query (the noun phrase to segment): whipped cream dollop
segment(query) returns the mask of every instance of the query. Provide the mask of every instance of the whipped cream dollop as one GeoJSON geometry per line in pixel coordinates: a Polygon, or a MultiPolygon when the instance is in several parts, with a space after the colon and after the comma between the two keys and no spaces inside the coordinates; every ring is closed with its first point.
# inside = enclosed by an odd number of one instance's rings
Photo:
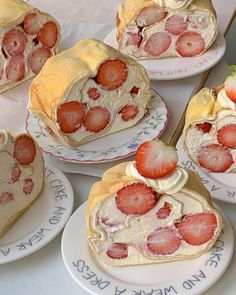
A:
{"type": "Polygon", "coordinates": [[[146,183],[147,185],[152,187],[156,192],[160,193],[164,193],[171,194],[179,192],[183,187],[187,181],[188,177],[188,175],[187,171],[182,168],[178,167],[170,174],[161,178],[152,179],[143,177],[138,171],[136,167],[134,160],[133,162],[130,162],[126,168],[126,174],[130,176],[132,176],[146,183]]]}
{"type": "Polygon", "coordinates": [[[225,108],[230,109],[234,111],[236,111],[236,103],[235,103],[231,100],[230,99],[227,95],[224,88],[223,89],[222,88],[218,94],[217,99],[221,106],[225,108]]]}
{"type": "Polygon", "coordinates": [[[161,6],[167,7],[174,10],[184,9],[190,5],[192,1],[193,0],[154,0],[156,3],[157,4],[161,6]]]}
{"type": "Polygon", "coordinates": [[[8,140],[8,136],[7,132],[3,129],[0,129],[0,149],[1,149],[6,145],[8,140]]]}

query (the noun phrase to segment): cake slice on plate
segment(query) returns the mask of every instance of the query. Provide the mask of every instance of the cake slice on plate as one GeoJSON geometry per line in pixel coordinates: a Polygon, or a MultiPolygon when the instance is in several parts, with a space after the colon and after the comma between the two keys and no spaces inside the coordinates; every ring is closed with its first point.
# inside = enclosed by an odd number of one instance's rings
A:
{"type": "Polygon", "coordinates": [[[117,38],[119,50],[126,54],[138,59],[154,59],[170,57],[191,57],[203,54],[212,44],[215,40],[218,33],[216,14],[212,4],[210,0],[128,0],[119,6],[117,17],[117,38]]]}
{"type": "Polygon", "coordinates": [[[47,59],[58,52],[58,47],[60,39],[60,27],[56,20],[49,14],[32,7],[24,1],[18,0],[0,0],[0,74],[0,92],[2,92],[16,86],[38,74],[47,59]]]}
{"type": "Polygon", "coordinates": [[[44,182],[44,161],[42,153],[37,144],[29,134],[21,134],[14,137],[7,131],[2,129],[0,132],[0,238],[31,205],[39,195],[43,188],[44,182]]]}
{"type": "Polygon", "coordinates": [[[82,144],[135,125],[145,115],[147,106],[151,96],[150,82],[144,68],[134,60],[124,55],[115,49],[98,40],[92,39],[87,39],[79,42],[73,47],[53,57],[48,60],[39,74],[33,81],[30,88],[30,95],[29,108],[31,112],[44,122],[46,126],[50,127],[62,143],[71,147],[76,147],[82,144]]]}
{"type": "Polygon", "coordinates": [[[88,232],[88,241],[95,255],[101,262],[115,266],[155,263],[196,257],[211,249],[220,234],[222,227],[222,217],[212,202],[211,195],[203,185],[198,175],[191,171],[176,166],[178,159],[177,153],[173,147],[165,146],[161,141],[153,140],[144,143],[137,149],[135,161],[120,164],[106,171],[103,176],[101,181],[94,184],[89,195],[86,215],[88,232]]]}
{"type": "Polygon", "coordinates": [[[226,78],[225,82],[214,89],[204,88],[194,95],[190,101],[186,113],[185,124],[182,137],[184,148],[189,156],[196,164],[210,172],[236,172],[236,74],[235,72],[226,78]]]}

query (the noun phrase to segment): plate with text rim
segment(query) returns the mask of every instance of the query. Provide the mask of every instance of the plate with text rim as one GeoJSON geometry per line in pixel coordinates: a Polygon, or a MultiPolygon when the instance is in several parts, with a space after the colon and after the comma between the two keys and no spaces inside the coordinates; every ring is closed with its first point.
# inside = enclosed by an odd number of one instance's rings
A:
{"type": "Polygon", "coordinates": [[[62,238],[62,255],[65,266],[72,277],[76,282],[90,294],[97,295],[139,295],[170,294],[193,295],[200,294],[216,283],[226,270],[231,260],[234,249],[234,238],[232,229],[230,223],[223,214],[224,229],[216,242],[215,246],[208,252],[197,258],[193,259],[147,265],[114,267],[101,263],[97,260],[91,251],[86,239],[87,233],[85,215],[86,203],[76,210],[69,220],[64,230],[62,238]],[[216,256],[220,259],[215,258],[216,256]]]}
{"type": "Polygon", "coordinates": [[[154,91],[152,97],[147,107],[147,114],[134,126],[129,128],[103,137],[80,146],[74,149],[64,146],[57,141],[55,136],[50,135],[50,131],[44,124],[44,123],[29,112],[26,122],[26,129],[29,134],[32,135],[44,152],[60,160],[77,163],[99,163],[112,161],[127,157],[135,153],[139,145],[148,140],[151,140],[160,136],[166,128],[168,116],[166,105],[164,101],[159,94],[154,91]]]}
{"type": "Polygon", "coordinates": [[[214,199],[234,204],[236,204],[236,187],[232,186],[232,184],[235,184],[235,173],[211,173],[204,170],[193,162],[189,157],[184,149],[182,142],[182,137],[180,137],[177,143],[176,147],[178,151],[179,160],[178,165],[184,168],[190,169],[197,173],[200,177],[203,184],[209,191],[214,199]]]}
{"type": "Polygon", "coordinates": [[[29,255],[35,252],[47,244],[56,237],[63,228],[68,220],[73,210],[74,200],[73,190],[69,182],[64,174],[54,167],[48,164],[45,170],[45,183],[44,188],[40,195],[31,206],[16,222],[3,237],[0,238],[0,264],[8,263],[19,259],[29,255]]]}
{"type": "MultiPolygon", "coordinates": [[[[195,57],[178,57],[157,59],[141,60],[137,60],[140,64],[144,66],[147,72],[150,79],[155,80],[171,80],[184,78],[196,75],[205,71],[209,69],[215,65],[221,60],[224,55],[226,48],[226,42],[224,37],[219,31],[217,38],[213,44],[203,55],[195,57]]],[[[104,42],[107,44],[112,46],[117,49],[118,45],[117,46],[116,33],[116,29],[114,29],[105,37],[104,42]]]]}

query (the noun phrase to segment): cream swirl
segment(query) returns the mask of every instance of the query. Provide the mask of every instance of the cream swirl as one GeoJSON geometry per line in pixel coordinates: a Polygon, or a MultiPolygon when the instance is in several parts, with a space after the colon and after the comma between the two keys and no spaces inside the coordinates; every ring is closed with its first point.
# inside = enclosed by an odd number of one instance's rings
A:
{"type": "Polygon", "coordinates": [[[172,194],[180,191],[183,187],[187,181],[188,177],[188,175],[187,171],[182,168],[178,167],[170,174],[161,178],[154,179],[146,178],[141,175],[136,168],[135,163],[134,161],[129,163],[126,169],[126,174],[130,176],[132,176],[146,183],[147,185],[152,187],[155,191],[159,193],[163,193],[172,194]]]}
{"type": "Polygon", "coordinates": [[[175,10],[184,9],[189,6],[192,1],[193,0],[154,0],[156,3],[157,4],[163,7],[165,7],[175,10]]]}
{"type": "Polygon", "coordinates": [[[234,111],[236,111],[236,103],[235,103],[229,99],[229,98],[226,93],[224,87],[223,90],[222,88],[218,94],[217,99],[221,106],[225,108],[230,109],[234,111]]]}
{"type": "Polygon", "coordinates": [[[3,129],[1,129],[0,132],[0,149],[1,149],[6,145],[8,140],[8,136],[7,132],[3,129]]]}

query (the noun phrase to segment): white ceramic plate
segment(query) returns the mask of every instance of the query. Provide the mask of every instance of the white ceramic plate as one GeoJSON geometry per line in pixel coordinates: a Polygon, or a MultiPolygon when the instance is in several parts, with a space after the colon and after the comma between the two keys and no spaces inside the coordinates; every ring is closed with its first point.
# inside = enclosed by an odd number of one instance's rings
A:
{"type": "MultiPolygon", "coordinates": [[[[137,60],[140,64],[144,66],[148,74],[150,79],[157,80],[170,80],[184,78],[196,75],[205,71],[209,69],[218,63],[222,58],[225,52],[226,48],[226,42],[224,36],[220,33],[219,33],[216,40],[212,46],[208,50],[208,51],[201,56],[194,57],[176,58],[171,58],[143,60],[137,60]]],[[[109,33],[103,41],[117,49],[116,29],[115,29],[109,33]]]]}
{"type": "Polygon", "coordinates": [[[93,163],[114,161],[134,154],[140,144],[146,141],[160,136],[166,127],[167,121],[167,109],[164,101],[160,96],[160,95],[153,91],[153,95],[148,105],[148,111],[144,118],[141,119],[135,126],[93,141],[89,143],[82,145],[75,149],[71,149],[59,143],[55,136],[50,135],[48,130],[45,126],[43,122],[30,113],[26,122],[26,129],[35,139],[43,150],[43,151],[56,158],[65,161],[79,163],[93,163]]]}
{"type": "Polygon", "coordinates": [[[62,254],[65,265],[68,271],[75,281],[90,294],[99,295],[143,295],[168,294],[195,295],[203,292],[215,283],[224,273],[231,260],[234,249],[234,238],[231,225],[223,214],[224,222],[224,229],[212,250],[195,259],[149,265],[122,267],[113,267],[100,263],[91,252],[86,239],[87,234],[86,229],[85,213],[86,203],[85,203],[77,209],[69,220],[64,230],[62,238],[62,254]]]}
{"type": "Polygon", "coordinates": [[[182,141],[182,137],[180,137],[177,144],[178,153],[179,157],[179,161],[178,165],[182,167],[190,169],[197,173],[201,178],[202,181],[205,186],[210,192],[213,198],[230,203],[236,204],[236,192],[235,173],[210,173],[200,167],[193,162],[188,156],[183,147],[182,141]]]}
{"type": "Polygon", "coordinates": [[[74,203],[74,199],[72,187],[64,174],[52,166],[48,165],[45,169],[45,186],[41,194],[27,211],[17,221],[4,236],[0,238],[0,264],[3,264],[14,261],[29,255],[38,250],[50,242],[61,231],[68,220],[72,212],[74,203]]]}

